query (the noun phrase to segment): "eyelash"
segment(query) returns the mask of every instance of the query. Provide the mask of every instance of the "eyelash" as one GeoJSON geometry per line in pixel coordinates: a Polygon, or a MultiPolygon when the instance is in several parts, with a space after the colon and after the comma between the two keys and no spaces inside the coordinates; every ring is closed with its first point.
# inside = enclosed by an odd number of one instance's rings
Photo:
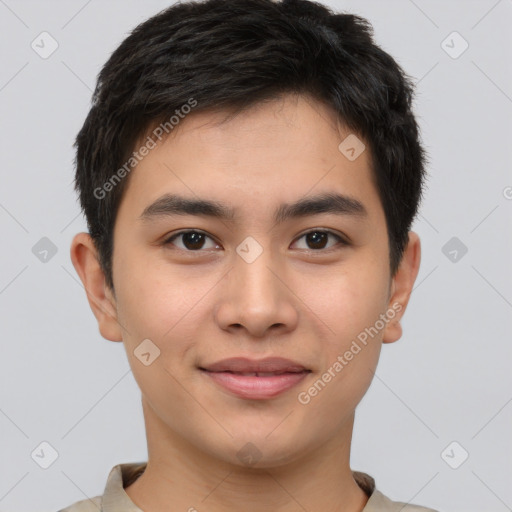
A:
{"type": "MultiPolygon", "coordinates": [[[[339,245],[344,246],[350,246],[349,242],[333,231],[324,229],[312,229],[302,234],[293,241],[295,242],[312,233],[320,233],[330,235],[337,239],[338,243],[333,246],[326,249],[303,249],[303,250],[314,253],[329,253],[335,250],[339,250],[339,245]]],[[[166,239],[162,243],[164,246],[171,245],[173,241],[182,235],[192,233],[202,234],[214,241],[217,245],[217,242],[209,235],[203,231],[195,229],[188,229],[190,230],[185,230],[175,233],[166,239]]],[[[178,250],[189,253],[201,253],[205,251],[204,249],[193,250],[177,248],[176,250],[178,250]]]]}

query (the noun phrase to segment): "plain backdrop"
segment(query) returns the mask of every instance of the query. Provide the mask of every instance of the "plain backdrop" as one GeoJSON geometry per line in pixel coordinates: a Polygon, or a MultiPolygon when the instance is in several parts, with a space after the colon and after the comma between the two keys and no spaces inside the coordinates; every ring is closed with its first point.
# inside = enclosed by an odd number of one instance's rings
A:
{"type": "MultiPolygon", "coordinates": [[[[337,10],[362,15],[373,24],[376,42],[392,55],[417,84],[415,109],[430,159],[428,189],[414,229],[421,236],[423,253],[419,276],[403,323],[404,335],[399,342],[384,346],[375,379],[357,411],[352,452],[352,467],[375,477],[378,488],[393,499],[427,505],[447,512],[500,512],[512,509],[512,342],[510,334],[512,314],[512,174],[512,1],[332,0],[324,3],[337,10]]],[[[97,73],[115,48],[137,24],[172,3],[164,1],[106,0],[30,1],[0,0],[0,95],[1,143],[0,220],[1,237],[0,298],[2,349],[0,377],[0,511],[55,511],[76,501],[101,494],[110,470],[117,463],[143,461],[147,456],[139,389],[133,379],[122,344],[102,339],[68,253],[73,234],[87,230],[73,190],[73,141],[88,111],[97,73]],[[45,59],[32,47],[45,36],[47,52],[55,40],[59,47],[45,59]],[[42,451],[55,461],[45,470],[36,456],[42,451]],[[50,247],[46,262],[38,257],[40,247],[50,247]]]]}

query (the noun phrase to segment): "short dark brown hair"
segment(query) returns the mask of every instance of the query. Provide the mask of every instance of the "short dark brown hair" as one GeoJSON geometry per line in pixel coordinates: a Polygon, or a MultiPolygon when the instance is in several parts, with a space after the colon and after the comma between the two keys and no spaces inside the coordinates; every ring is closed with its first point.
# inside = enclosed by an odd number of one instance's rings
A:
{"type": "Polygon", "coordinates": [[[112,269],[113,229],[119,204],[129,178],[126,163],[133,159],[134,144],[153,126],[167,122],[194,99],[194,113],[213,109],[235,112],[285,93],[297,93],[311,96],[332,108],[342,123],[369,143],[373,165],[372,172],[385,213],[389,240],[390,272],[394,275],[400,263],[410,228],[418,209],[424,183],[426,154],[420,143],[418,127],[412,109],[413,83],[393,58],[374,43],[372,26],[364,18],[351,14],[334,12],[319,3],[306,0],[208,0],[177,3],[137,26],[113,53],[99,74],[90,111],[75,141],[76,155],[75,187],[109,287],[113,289],[112,269]]]}

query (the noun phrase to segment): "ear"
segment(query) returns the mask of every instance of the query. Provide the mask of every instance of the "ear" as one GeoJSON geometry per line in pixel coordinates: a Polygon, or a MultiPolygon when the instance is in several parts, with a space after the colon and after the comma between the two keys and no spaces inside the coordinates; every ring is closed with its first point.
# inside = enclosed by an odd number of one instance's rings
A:
{"type": "Polygon", "coordinates": [[[408,243],[404,251],[402,259],[398,269],[395,275],[392,279],[389,303],[388,307],[396,312],[394,318],[389,321],[384,330],[382,340],[383,343],[391,343],[397,341],[402,335],[402,328],[400,324],[400,320],[405,312],[419,269],[421,257],[421,246],[419,237],[414,231],[409,231],[409,238],[408,243]]]}
{"type": "Polygon", "coordinates": [[[88,233],[79,233],[74,236],[71,245],[70,254],[73,265],[81,280],[85,289],[90,307],[97,320],[100,332],[103,337],[111,341],[122,341],[122,333],[121,328],[117,320],[117,309],[114,295],[112,291],[106,284],[105,276],[100,266],[97,250],[91,237],[88,233]]]}

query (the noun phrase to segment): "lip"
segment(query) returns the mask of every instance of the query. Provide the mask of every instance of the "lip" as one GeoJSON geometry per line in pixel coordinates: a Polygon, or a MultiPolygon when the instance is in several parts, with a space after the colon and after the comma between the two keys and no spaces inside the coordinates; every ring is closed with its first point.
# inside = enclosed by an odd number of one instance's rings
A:
{"type": "Polygon", "coordinates": [[[261,400],[275,397],[295,386],[305,378],[311,371],[299,363],[283,358],[267,358],[258,360],[239,357],[227,359],[199,368],[207,377],[223,388],[236,396],[247,399],[257,399],[261,400]]]}
{"type": "Polygon", "coordinates": [[[213,372],[249,373],[253,372],[270,373],[299,372],[307,370],[304,366],[291,360],[279,357],[270,357],[258,360],[242,357],[236,357],[221,360],[200,368],[213,372]]]}

